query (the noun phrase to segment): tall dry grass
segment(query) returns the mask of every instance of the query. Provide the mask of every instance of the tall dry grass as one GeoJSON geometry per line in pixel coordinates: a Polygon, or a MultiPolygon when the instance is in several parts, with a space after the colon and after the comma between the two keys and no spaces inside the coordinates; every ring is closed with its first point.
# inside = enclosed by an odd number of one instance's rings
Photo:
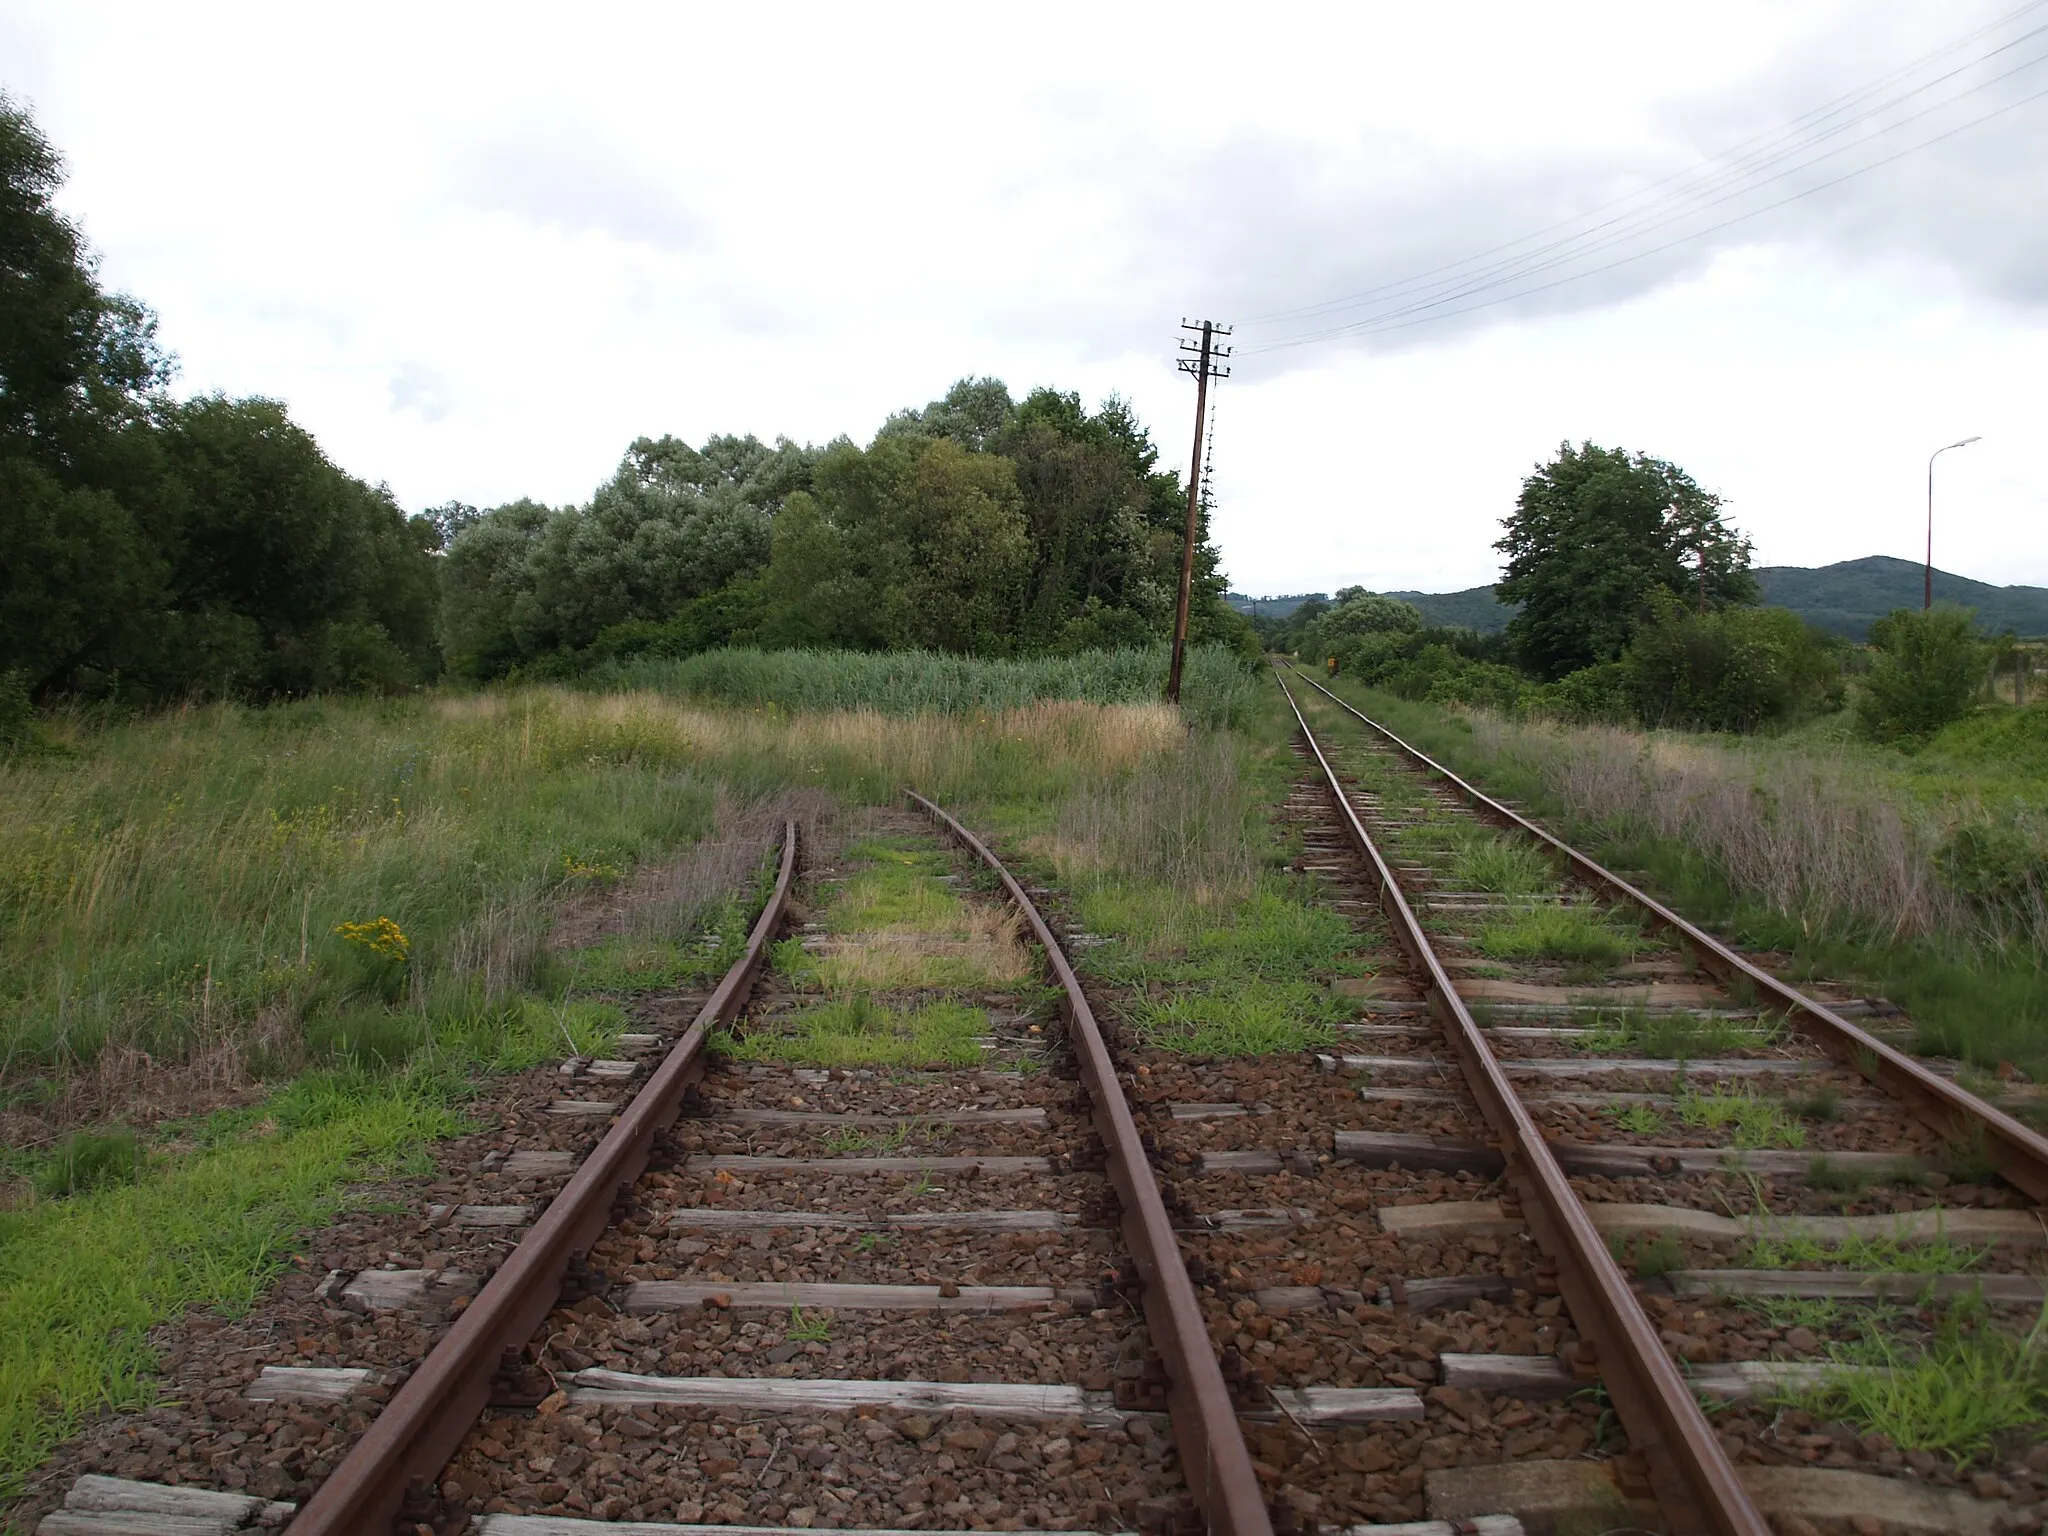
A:
{"type": "Polygon", "coordinates": [[[1125,776],[1063,799],[1043,848],[1064,872],[1096,871],[1164,886],[1203,907],[1237,899],[1251,890],[1261,869],[1260,838],[1239,758],[1241,742],[1225,734],[1201,732],[1182,736],[1169,750],[1157,752],[1125,776]]]}
{"type": "Polygon", "coordinates": [[[1967,899],[1944,878],[1942,859],[1956,828],[1984,815],[1964,797],[1937,811],[1916,802],[1873,767],[1858,760],[1764,742],[1742,744],[1609,727],[1509,721],[1473,712],[1472,744],[1480,753],[1532,773],[1552,799],[1583,820],[1676,841],[1704,858],[1730,886],[1815,930],[1841,929],[1894,938],[1949,935],[1972,943],[2029,944],[2048,951],[2048,916],[2034,900],[1992,914],[1967,899]]]}
{"type": "MultiPolygon", "coordinates": [[[[452,992],[492,1002],[531,985],[560,910],[666,865],[717,831],[720,793],[740,807],[794,794],[880,804],[910,784],[952,801],[1010,798],[1042,804],[1127,771],[1185,738],[1178,715],[1161,705],[1047,701],[998,712],[895,716],[860,710],[811,715],[701,707],[655,692],[603,695],[563,687],[391,702],[323,701],[258,710],[215,705],[107,727],[73,722],[70,754],[0,762],[0,1091],[122,1051],[175,1062],[275,1042],[286,1054],[308,1016],[360,1004],[401,1006],[452,992]],[[388,916],[407,939],[403,963],[376,960],[335,930],[388,916]]],[[[713,867],[677,869],[675,890],[654,893],[648,921],[685,920],[713,867]]],[[[738,846],[706,856],[722,868],[748,856],[738,846]]]]}

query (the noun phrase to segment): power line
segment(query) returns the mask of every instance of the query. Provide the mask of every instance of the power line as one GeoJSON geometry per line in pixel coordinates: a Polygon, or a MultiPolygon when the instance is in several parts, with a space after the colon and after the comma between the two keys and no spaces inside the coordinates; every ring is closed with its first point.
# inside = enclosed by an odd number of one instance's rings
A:
{"type": "Polygon", "coordinates": [[[1296,338],[1250,349],[1254,353],[1270,352],[1349,334],[1365,334],[1396,330],[1468,313],[1543,292],[1647,258],[1788,205],[1882,167],[2006,113],[2048,96],[2047,87],[1883,158],[1773,202],[1670,241],[1552,281],[1462,307],[1382,324],[1367,321],[1340,327],[1318,335],[1296,338]]]}
{"type": "MultiPolygon", "coordinates": [[[[1726,160],[1738,165],[1806,131],[1803,125],[1825,121],[1888,86],[1940,60],[2042,6],[2047,0],[2027,0],[2026,4],[1890,72],[1778,126],[1751,136],[1720,154],[1574,215],[1473,255],[1346,296],[1303,307],[1255,317],[1245,323],[1258,325],[1332,312],[1364,300],[1421,284],[1432,277],[1451,273],[1655,192],[1658,188],[1720,173],[1713,169],[1726,160]]],[[[1979,63],[2040,33],[2039,27],[1970,62],[1979,63]]],[[[1920,91],[1954,75],[1959,69],[1915,89],[1920,91]]],[[[1673,200],[1673,194],[1666,193],[1660,201],[1673,200]]],[[[1858,120],[1873,115],[1865,111],[1858,120]]]]}
{"type": "Polygon", "coordinates": [[[1199,343],[1180,340],[1182,356],[1177,359],[1177,368],[1196,377],[1197,392],[1191,467],[1187,485],[1187,513],[1167,695],[1168,703],[1179,703],[1190,604],[1193,560],[1204,489],[1204,418],[1210,380],[1228,377],[1231,370],[1219,361],[1231,355],[1233,348],[1217,345],[1216,337],[1232,335],[1232,328],[1205,319],[1198,326],[1183,319],[1181,330],[1199,333],[1199,343]]]}
{"type": "MultiPolygon", "coordinates": [[[[2008,103],[1884,157],[1770,203],[1627,256],[1471,305],[1457,302],[1552,271],[1733,201],[1895,132],[2047,61],[2047,51],[1892,122],[1856,142],[1810,153],[1821,144],[2048,31],[2044,26],[2035,28],[1935,77],[1879,102],[1792,147],[1756,150],[1719,169],[1728,154],[1653,186],[1693,178],[1699,184],[1537,248],[1468,272],[1487,255],[1525,245],[1548,231],[1544,229],[1481,254],[1360,294],[1272,317],[1305,319],[1361,306],[1371,292],[1386,295],[1373,314],[1295,335],[1279,337],[1251,349],[1258,354],[1351,335],[1368,334],[1451,317],[1551,289],[1658,254],[1868,173],[2040,98],[2040,92],[2008,103]],[[1702,196],[1734,178],[1738,184],[1714,197],[1702,196]],[[1795,164],[1772,170],[1802,154],[1795,164]]],[[[1796,125],[1838,116],[1893,81],[1947,55],[2048,1],[2035,1],[1902,69],[1793,120],[1796,125]]],[[[1600,206],[1613,207],[1644,195],[1640,191],[1600,206]]],[[[1590,218],[1590,214],[1547,227],[1551,231],[1590,218]]],[[[1772,136],[1759,134],[1740,148],[1772,136]]]]}

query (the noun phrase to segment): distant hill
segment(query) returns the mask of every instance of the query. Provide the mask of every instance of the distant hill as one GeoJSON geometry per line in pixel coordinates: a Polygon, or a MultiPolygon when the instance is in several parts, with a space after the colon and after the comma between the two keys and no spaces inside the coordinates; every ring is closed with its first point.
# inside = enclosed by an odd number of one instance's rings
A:
{"type": "MultiPolygon", "coordinates": [[[[1924,565],[1896,558],[1875,556],[1815,568],[1785,567],[1758,568],[1756,572],[1766,602],[1789,608],[1816,626],[1855,640],[1867,640],[1870,624],[1896,608],[1918,609],[1923,601],[1924,565]]],[[[1997,586],[1935,570],[1933,584],[1934,599],[1976,609],[1978,629],[1991,635],[2010,630],[2022,636],[2048,635],[2048,587],[1997,586]]]]}
{"type": "MultiPolygon", "coordinates": [[[[1924,566],[1892,557],[1875,556],[1818,567],[1762,567],[1755,569],[1764,602],[1789,608],[1815,626],[1857,641],[1867,640],[1871,623],[1896,608],[1918,608],[1922,600],[1924,566]]],[[[2024,637],[2048,636],[2048,587],[1996,586],[1938,570],[1934,574],[1934,599],[1976,609],[1978,628],[1989,635],[2009,630],[2024,637]]],[[[1493,633],[1503,629],[1514,611],[1496,601],[1491,585],[1447,593],[1393,592],[1385,594],[1413,604],[1430,623],[1493,633]]],[[[1304,599],[1258,599],[1260,612],[1280,616],[1304,599]]],[[[1230,600],[1248,612],[1250,600],[1232,594],[1230,600]]]]}
{"type": "Polygon", "coordinates": [[[1224,600],[1245,614],[1257,613],[1262,616],[1278,619],[1289,615],[1304,602],[1312,600],[1329,601],[1329,594],[1324,592],[1303,593],[1266,597],[1256,597],[1235,592],[1225,592],[1224,600]]]}

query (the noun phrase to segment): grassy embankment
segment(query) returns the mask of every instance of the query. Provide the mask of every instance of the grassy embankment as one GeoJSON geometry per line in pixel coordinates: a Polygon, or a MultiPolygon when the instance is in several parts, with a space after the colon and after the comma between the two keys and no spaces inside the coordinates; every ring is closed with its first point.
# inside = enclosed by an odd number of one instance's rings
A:
{"type": "Polygon", "coordinates": [[[1403,701],[1337,680],[1336,691],[1491,793],[1518,801],[1555,831],[1738,944],[1781,955],[1784,975],[1857,982],[1907,1008],[1918,1026],[1918,1049],[1957,1056],[1990,1074],[2010,1063],[2038,1082],[2048,1077],[2048,709],[2000,710],[1964,720],[1913,752],[1855,742],[1841,721],[1822,722],[1778,739],[1748,739],[1511,721],[1403,701]]]}
{"type": "MultiPolygon", "coordinates": [[[[1077,660],[1004,670],[1001,688],[961,664],[925,661],[923,686],[861,658],[744,663],[704,689],[748,708],[658,692],[544,688],[385,702],[318,701],[252,711],[226,704],[107,724],[83,717],[44,722],[45,750],[0,762],[0,1118],[7,1128],[5,1210],[0,1212],[0,1497],[6,1497],[82,1414],[148,1399],[147,1327],[188,1307],[246,1307],[287,1259],[294,1233],[331,1215],[348,1183],[413,1166],[429,1141],[457,1129],[470,1079],[601,1045],[623,1017],[613,998],[722,968],[742,934],[765,831],[785,810],[887,800],[908,782],[948,798],[1059,799],[1186,742],[1180,719],[1157,704],[1044,699],[1046,693],[1099,685],[1126,701],[1133,687],[1118,667],[1077,660]],[[811,690],[805,667],[833,676],[832,711],[789,713],[811,690]]],[[[1191,693],[1224,718],[1256,685],[1203,657],[1191,693]]]]}

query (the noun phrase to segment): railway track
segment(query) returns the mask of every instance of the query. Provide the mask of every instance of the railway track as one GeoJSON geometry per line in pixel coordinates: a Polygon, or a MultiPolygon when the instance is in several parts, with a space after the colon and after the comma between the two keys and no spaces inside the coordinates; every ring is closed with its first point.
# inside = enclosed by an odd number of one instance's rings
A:
{"type": "MultiPolygon", "coordinates": [[[[1869,1434],[1771,1405],[1785,1390],[1851,1375],[1837,1357],[1877,1333],[1900,1340],[1902,1359],[1939,1338],[1950,1297],[2019,1333],[2041,1312],[2048,1141],[1850,1021],[1861,1003],[1805,997],[1401,742],[1312,679],[1289,686],[1304,773],[1288,808],[1304,839],[1303,867],[1327,883],[1387,961],[1349,986],[1363,1010],[1318,1062],[1372,1128],[1330,1131],[1290,1159],[1374,1169],[1380,1264],[1348,1285],[1421,1339],[1465,1424],[1437,1444],[1436,1458],[1535,1449],[1541,1404],[1598,1384],[1616,1419],[1597,1431],[1621,1500],[1648,1495],[1674,1530],[1765,1531],[1765,1513],[1927,1530],[2036,1528],[2048,1461],[2024,1442],[1985,1448],[1973,1476],[1869,1434]],[[1533,1423],[1517,1437],[1471,1433],[1473,1421],[1533,1423]],[[1475,1334],[1495,1349],[1450,1348],[1475,1334]]],[[[1298,1288],[1271,1286],[1261,1303],[1329,1311],[1298,1288]]],[[[1242,1144],[1235,1154],[1196,1153],[1218,1174],[1260,1163],[1242,1144]]],[[[1488,1500],[1515,1509],[1513,1476],[1500,1475],[1488,1500]]],[[[1552,1420],[1549,1457],[1577,1443],[1552,1420]]],[[[1381,1333],[1399,1351],[1402,1327],[1381,1333]]]]}
{"type": "MultiPolygon", "coordinates": [[[[1866,1434],[1770,1405],[1837,1344],[1876,1329],[1932,1338],[1951,1293],[2005,1322],[2039,1303],[2048,1145],[1818,1002],[1799,996],[1316,691],[1296,687],[1301,774],[1286,807],[1318,896],[1349,918],[1355,942],[1336,984],[1352,1015],[1323,1049],[1208,1058],[1149,1049],[1095,1022],[1118,989],[1079,981],[1040,902],[963,826],[923,799],[800,885],[795,825],[744,955],[678,1034],[631,1037],[638,1059],[564,1062],[565,1087],[531,1145],[503,1145],[428,1220],[517,1240],[417,1367],[268,1365],[244,1386],[252,1435],[350,1445],[302,1507],[264,1495],[85,1476],[41,1536],[238,1530],[570,1536],[633,1531],[982,1529],[1485,1532],[1646,1529],[1999,1531],[2036,1529],[2048,1460],[2011,1446],[1962,1482],[1866,1434]],[[831,966],[871,1005],[937,1024],[963,1006],[984,1020],[943,1069],[820,1064],[816,1027],[831,966]],[[902,904],[956,903],[964,928],[934,943],[887,920],[902,904]],[[1967,1186],[1953,1171],[1959,1149],[1997,1167],[1967,1186]],[[1007,943],[1023,945],[1024,970],[982,973],[1007,943]]],[[[444,1271],[374,1269],[328,1277],[325,1298],[389,1320],[461,1289],[444,1271]]]]}
{"type": "MultiPolygon", "coordinates": [[[[610,1124],[587,1152],[547,1135],[486,1158],[467,1197],[436,1206],[430,1221],[515,1235],[519,1241],[415,1370],[353,1366],[266,1366],[244,1388],[256,1435],[291,1444],[388,1399],[302,1507],[234,1492],[85,1476],[39,1528],[43,1536],[284,1528],[298,1536],[407,1530],[511,1536],[682,1527],[1199,1529],[1264,1536],[1268,1514],[1160,1194],[1085,995],[1031,898],[972,835],[929,801],[915,812],[884,819],[842,867],[811,870],[812,917],[768,964],[798,889],[797,827],[785,829],[778,879],[744,953],[678,1038],[632,1037],[657,1062],[571,1060],[548,1126],[610,1124]],[[823,1065],[825,1015],[853,1058],[885,1010],[894,1026],[947,1031],[938,1071],[823,1065]],[[889,921],[941,909],[960,931],[889,921]]],[[[444,1286],[440,1273],[374,1269],[330,1277],[334,1301],[401,1312],[444,1286]]]]}

